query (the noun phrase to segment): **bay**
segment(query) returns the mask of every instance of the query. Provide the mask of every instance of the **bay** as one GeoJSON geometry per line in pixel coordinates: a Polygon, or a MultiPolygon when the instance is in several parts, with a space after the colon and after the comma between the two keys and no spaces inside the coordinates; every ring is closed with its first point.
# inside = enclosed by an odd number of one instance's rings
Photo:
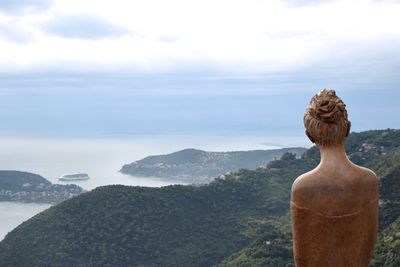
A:
{"type": "Polygon", "coordinates": [[[150,155],[155,155],[171,153],[186,148],[193,148],[211,151],[229,151],[279,148],[293,146],[308,146],[307,142],[304,137],[273,137],[254,136],[250,137],[226,136],[160,135],[152,135],[150,136],[137,136],[134,138],[116,139],[14,139],[0,138],[0,170],[14,170],[31,172],[41,175],[53,183],[62,183],[57,178],[64,174],[75,173],[87,173],[91,179],[86,181],[74,182],[85,189],[90,190],[98,186],[114,184],[150,186],[162,186],[183,182],[152,177],[134,177],[118,173],[122,166],[150,155]]]}
{"type": "Polygon", "coordinates": [[[27,220],[38,213],[50,207],[52,205],[46,204],[27,203],[5,202],[0,202],[0,241],[4,238],[6,234],[16,227],[18,225],[27,220]]]}
{"type": "MultiPolygon", "coordinates": [[[[293,136],[253,136],[249,137],[235,136],[205,136],[183,135],[151,135],[114,139],[49,139],[33,138],[29,139],[15,138],[0,138],[0,170],[14,170],[31,172],[41,175],[53,183],[62,183],[58,179],[61,175],[69,173],[88,173],[90,179],[86,181],[72,182],[87,190],[91,190],[99,186],[114,184],[137,186],[159,187],[174,184],[185,184],[184,182],[171,179],[163,179],[155,177],[134,177],[118,172],[123,165],[143,158],[147,156],[171,153],[186,148],[194,148],[209,151],[228,151],[266,149],[270,149],[293,146],[308,146],[306,138],[293,136]]],[[[50,206],[46,204],[34,204],[7,202],[0,202],[0,241],[10,231],[21,223],[50,206]]]]}

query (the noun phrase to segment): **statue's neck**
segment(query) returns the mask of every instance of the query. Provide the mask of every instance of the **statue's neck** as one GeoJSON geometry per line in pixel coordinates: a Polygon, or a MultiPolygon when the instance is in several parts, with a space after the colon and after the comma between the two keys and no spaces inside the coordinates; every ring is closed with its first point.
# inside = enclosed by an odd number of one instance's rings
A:
{"type": "Polygon", "coordinates": [[[347,156],[345,151],[344,144],[338,144],[340,145],[326,146],[319,146],[320,151],[321,155],[321,159],[320,166],[339,166],[351,164],[351,163],[347,156]]]}

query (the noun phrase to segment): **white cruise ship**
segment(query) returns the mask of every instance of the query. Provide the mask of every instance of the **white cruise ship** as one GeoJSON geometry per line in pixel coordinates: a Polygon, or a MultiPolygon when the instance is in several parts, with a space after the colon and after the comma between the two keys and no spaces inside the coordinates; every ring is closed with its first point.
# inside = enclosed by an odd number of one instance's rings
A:
{"type": "Polygon", "coordinates": [[[63,175],[58,178],[61,181],[73,181],[86,180],[90,179],[88,175],[89,174],[83,173],[78,173],[76,174],[67,174],[63,175]]]}

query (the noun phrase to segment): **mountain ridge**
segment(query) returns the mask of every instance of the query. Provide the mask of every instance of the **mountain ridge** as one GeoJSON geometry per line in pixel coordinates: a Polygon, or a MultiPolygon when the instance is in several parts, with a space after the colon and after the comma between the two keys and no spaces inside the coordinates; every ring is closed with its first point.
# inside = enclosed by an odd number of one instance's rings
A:
{"type": "MultiPolygon", "coordinates": [[[[320,156],[317,147],[311,147],[299,158],[290,153],[286,153],[278,160],[272,161],[265,167],[254,170],[242,170],[217,178],[208,185],[178,185],[159,188],[130,187],[126,186],[105,186],[63,202],[35,216],[22,224],[8,234],[0,244],[0,265],[11,266],[44,266],[48,265],[63,266],[77,265],[102,266],[284,266],[294,266],[292,254],[289,206],[291,185],[294,179],[301,174],[314,168],[319,162],[320,156]]],[[[351,133],[346,142],[347,153],[351,159],[375,171],[381,178],[380,197],[385,203],[380,210],[381,225],[374,258],[370,266],[397,266],[400,261],[400,241],[399,226],[400,210],[396,208],[400,200],[396,190],[400,183],[400,173],[398,157],[400,153],[400,130],[382,130],[351,133]]]]}

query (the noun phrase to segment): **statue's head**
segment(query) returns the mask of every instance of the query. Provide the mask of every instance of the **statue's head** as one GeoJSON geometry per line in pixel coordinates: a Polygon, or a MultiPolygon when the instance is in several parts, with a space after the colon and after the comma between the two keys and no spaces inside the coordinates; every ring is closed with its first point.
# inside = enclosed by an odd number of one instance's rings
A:
{"type": "Polygon", "coordinates": [[[347,115],[346,106],[340,98],[336,96],[335,90],[327,90],[322,90],[312,98],[305,112],[304,119],[304,124],[306,129],[306,133],[310,140],[320,146],[329,146],[342,144],[349,133],[351,125],[347,115]]]}

